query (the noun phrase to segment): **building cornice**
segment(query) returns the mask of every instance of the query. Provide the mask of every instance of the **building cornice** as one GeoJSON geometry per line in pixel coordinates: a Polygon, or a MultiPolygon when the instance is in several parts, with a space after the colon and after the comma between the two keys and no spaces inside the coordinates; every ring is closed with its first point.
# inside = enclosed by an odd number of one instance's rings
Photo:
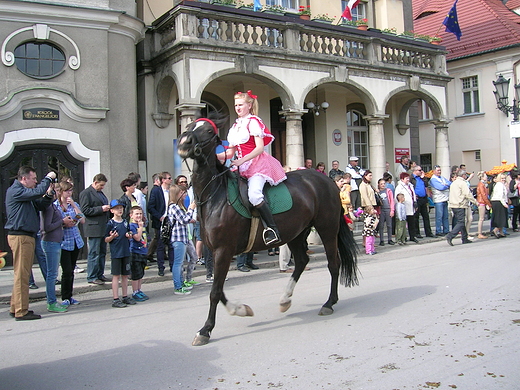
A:
{"type": "Polygon", "coordinates": [[[146,29],[143,22],[139,19],[129,15],[122,11],[68,6],[53,4],[32,3],[16,1],[4,0],[0,2],[0,22],[15,22],[32,24],[36,23],[47,24],[55,26],[82,28],[101,30],[106,30],[112,33],[124,35],[132,39],[136,43],[143,39],[146,29]]]}

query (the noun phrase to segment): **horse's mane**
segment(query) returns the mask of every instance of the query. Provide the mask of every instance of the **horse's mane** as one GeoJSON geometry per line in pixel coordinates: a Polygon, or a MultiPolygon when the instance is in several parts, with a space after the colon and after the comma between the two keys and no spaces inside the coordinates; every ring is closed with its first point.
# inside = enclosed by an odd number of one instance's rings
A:
{"type": "MultiPolygon", "coordinates": [[[[206,118],[212,121],[216,125],[219,130],[222,130],[223,126],[224,126],[228,119],[228,116],[223,114],[219,111],[212,111],[208,113],[208,114],[205,118],[206,118]]],[[[201,113],[201,111],[198,111],[195,117],[195,119],[197,119],[204,118],[201,113]]]]}
{"type": "MultiPolygon", "coordinates": [[[[212,121],[216,125],[219,130],[222,130],[224,125],[227,124],[228,116],[223,114],[219,111],[210,111],[206,117],[202,116],[201,111],[198,111],[194,119],[206,118],[212,121]]],[[[222,172],[228,168],[217,159],[216,167],[218,172],[222,172]]],[[[219,144],[221,144],[221,141],[219,137],[219,144]]]]}

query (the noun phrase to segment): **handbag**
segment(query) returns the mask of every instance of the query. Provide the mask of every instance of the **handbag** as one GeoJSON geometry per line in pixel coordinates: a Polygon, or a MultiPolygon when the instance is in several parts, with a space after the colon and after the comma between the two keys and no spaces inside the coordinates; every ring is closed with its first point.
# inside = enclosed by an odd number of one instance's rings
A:
{"type": "Polygon", "coordinates": [[[375,198],[376,202],[376,206],[378,207],[382,207],[383,206],[383,202],[381,197],[379,193],[378,192],[374,190],[375,198]]]}
{"type": "Polygon", "coordinates": [[[165,216],[161,223],[160,232],[160,238],[166,246],[170,243],[173,228],[173,224],[168,216],[165,216]]]}

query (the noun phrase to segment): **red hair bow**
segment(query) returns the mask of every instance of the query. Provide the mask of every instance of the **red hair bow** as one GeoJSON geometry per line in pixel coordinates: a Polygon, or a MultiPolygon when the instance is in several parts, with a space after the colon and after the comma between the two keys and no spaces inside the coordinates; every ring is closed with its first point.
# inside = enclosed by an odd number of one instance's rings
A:
{"type": "MultiPolygon", "coordinates": [[[[252,94],[252,91],[250,90],[247,91],[248,96],[252,98],[253,99],[257,99],[257,95],[252,94]]],[[[242,92],[237,92],[237,95],[242,94],[242,92]]]]}

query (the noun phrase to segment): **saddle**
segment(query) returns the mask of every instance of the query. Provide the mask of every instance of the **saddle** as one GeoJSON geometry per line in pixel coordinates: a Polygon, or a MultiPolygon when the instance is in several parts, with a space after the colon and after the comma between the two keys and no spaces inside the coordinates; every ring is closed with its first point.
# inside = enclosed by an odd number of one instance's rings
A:
{"type": "MultiPolygon", "coordinates": [[[[248,192],[248,183],[246,179],[237,174],[228,176],[227,185],[227,191],[228,201],[239,214],[244,217],[250,219],[254,217],[258,217],[258,212],[251,204],[248,199],[247,190],[248,192]]],[[[267,205],[268,204],[273,215],[285,212],[291,209],[293,205],[292,197],[286,185],[283,182],[275,186],[271,186],[268,182],[264,187],[263,192],[267,205]]]]}

